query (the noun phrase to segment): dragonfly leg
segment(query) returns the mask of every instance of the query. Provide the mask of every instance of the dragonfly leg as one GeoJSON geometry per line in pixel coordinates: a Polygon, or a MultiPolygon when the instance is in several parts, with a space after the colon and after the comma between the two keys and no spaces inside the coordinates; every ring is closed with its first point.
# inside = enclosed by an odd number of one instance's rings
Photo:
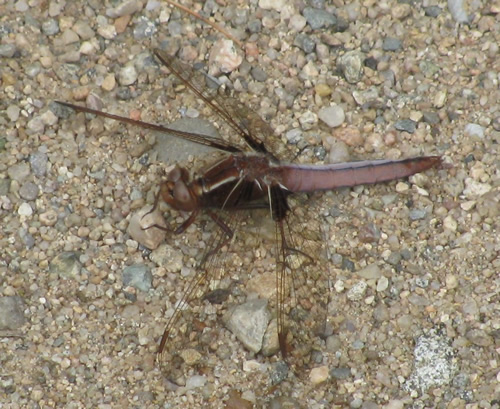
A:
{"type": "Polygon", "coordinates": [[[189,216],[180,226],[175,229],[174,233],[176,234],[180,234],[184,232],[194,221],[198,215],[199,213],[199,209],[194,209],[189,216]]]}
{"type": "Polygon", "coordinates": [[[154,203],[151,209],[146,213],[142,216],[144,217],[152,213],[157,209],[161,195],[161,189],[156,195],[154,203]]]}
{"type": "Polygon", "coordinates": [[[225,237],[219,241],[215,247],[211,250],[206,253],[202,260],[200,264],[203,265],[211,256],[215,254],[225,245],[232,239],[234,234],[230,227],[226,225],[222,219],[217,215],[207,209],[207,213],[223,232],[225,237]]]}

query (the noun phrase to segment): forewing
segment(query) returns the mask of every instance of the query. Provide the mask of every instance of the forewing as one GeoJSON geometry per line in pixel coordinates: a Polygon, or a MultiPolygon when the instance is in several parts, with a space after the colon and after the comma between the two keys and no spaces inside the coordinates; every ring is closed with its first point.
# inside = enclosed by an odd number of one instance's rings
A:
{"type": "Polygon", "coordinates": [[[253,111],[238,100],[221,92],[219,88],[212,88],[207,86],[207,76],[201,71],[197,71],[192,67],[167,54],[161,50],[155,50],[156,55],[172,73],[173,73],[193,92],[209,106],[216,114],[220,116],[231,129],[234,132],[243,139],[249,148],[254,151],[274,154],[277,152],[266,150],[266,146],[271,145],[274,150],[277,146],[277,139],[271,126],[262,119],[257,113],[253,111]]]}

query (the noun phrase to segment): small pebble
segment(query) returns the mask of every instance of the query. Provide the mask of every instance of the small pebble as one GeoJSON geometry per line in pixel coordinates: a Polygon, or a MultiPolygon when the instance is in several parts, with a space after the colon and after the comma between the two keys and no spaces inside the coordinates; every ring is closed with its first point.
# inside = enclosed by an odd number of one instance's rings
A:
{"type": "Polygon", "coordinates": [[[323,10],[318,9],[310,7],[306,7],[303,11],[303,15],[309,25],[313,30],[324,29],[332,26],[336,24],[337,18],[332,14],[323,10]]]}
{"type": "Polygon", "coordinates": [[[351,369],[347,367],[343,367],[339,368],[335,368],[330,371],[330,375],[334,378],[338,380],[344,380],[351,377],[351,369]]]}
{"type": "Polygon", "coordinates": [[[257,353],[262,349],[263,338],[267,328],[270,319],[270,315],[267,308],[267,300],[263,299],[250,300],[244,304],[234,307],[227,311],[223,319],[226,326],[250,351],[257,353]]]}
{"type": "Polygon", "coordinates": [[[114,75],[115,74],[111,73],[107,75],[106,75],[101,85],[102,88],[106,91],[111,91],[115,88],[116,84],[116,80],[114,75]]]}
{"type": "Polygon", "coordinates": [[[438,108],[442,108],[446,102],[447,100],[447,93],[445,90],[441,90],[436,93],[434,97],[433,102],[434,107],[438,108]]]}
{"type": "Polygon", "coordinates": [[[74,279],[78,277],[81,272],[82,266],[79,260],[78,254],[74,252],[62,252],[56,256],[52,259],[49,266],[50,272],[59,276],[63,278],[74,279]]]}
{"type": "Polygon", "coordinates": [[[426,16],[433,17],[437,17],[442,13],[442,9],[438,6],[427,6],[429,7],[424,7],[424,11],[426,16]]]}
{"type": "Polygon", "coordinates": [[[394,19],[401,20],[407,17],[411,14],[411,8],[410,4],[402,3],[397,3],[391,9],[391,14],[394,19]]]}
{"type": "Polygon", "coordinates": [[[492,345],[493,343],[493,338],[484,331],[479,329],[473,329],[469,331],[468,331],[466,335],[467,339],[472,343],[475,345],[482,347],[488,347],[492,345]]]}
{"type": "Polygon", "coordinates": [[[465,126],[464,132],[466,136],[473,137],[483,138],[484,136],[484,128],[481,126],[477,124],[470,123],[465,126]]]}
{"type": "Polygon", "coordinates": [[[157,29],[156,25],[148,19],[144,17],[141,17],[136,24],[133,31],[134,38],[137,40],[141,40],[152,37],[156,33],[157,29]]]}
{"type": "Polygon", "coordinates": [[[23,326],[25,322],[24,311],[23,313],[25,307],[22,298],[18,296],[2,296],[0,299],[0,330],[15,330],[23,326]]]}
{"type": "Polygon", "coordinates": [[[155,262],[159,266],[164,267],[167,271],[175,273],[182,271],[183,266],[183,262],[182,253],[178,251],[173,247],[167,243],[164,243],[157,248],[152,251],[150,257],[151,261],[155,262]]]}
{"type": "Polygon", "coordinates": [[[70,29],[66,29],[62,34],[60,38],[61,38],[62,43],[65,45],[67,45],[78,42],[80,40],[78,36],[74,31],[70,29]]]}
{"type": "Polygon", "coordinates": [[[377,279],[381,277],[381,271],[378,265],[374,263],[365,267],[357,272],[357,276],[358,275],[363,278],[368,280],[373,279],[377,279]]]}
{"type": "Polygon", "coordinates": [[[337,65],[344,75],[344,76],[348,83],[354,84],[358,83],[361,79],[364,73],[363,68],[364,55],[358,51],[349,51],[339,57],[337,65]]]}
{"type": "Polygon", "coordinates": [[[29,162],[31,166],[31,169],[33,172],[37,177],[41,177],[45,175],[47,170],[48,158],[46,153],[39,151],[32,153],[29,158],[29,162]]]}
{"type": "Polygon", "coordinates": [[[57,21],[57,20],[51,18],[46,20],[42,23],[42,31],[47,35],[51,36],[56,34],[59,33],[59,25],[57,21]]]}
{"type": "Polygon", "coordinates": [[[423,112],[423,120],[427,123],[431,125],[434,125],[439,124],[440,120],[440,119],[437,113],[428,111],[424,111],[426,112],[423,112]]]}
{"type": "Polygon", "coordinates": [[[457,230],[458,226],[458,224],[456,220],[450,215],[447,215],[443,221],[443,227],[447,230],[455,232],[457,230]]]}
{"type": "Polygon", "coordinates": [[[117,34],[116,27],[113,25],[109,24],[105,24],[105,25],[99,27],[97,31],[99,35],[106,39],[111,40],[115,38],[117,34]]]}
{"type": "Polygon", "coordinates": [[[150,269],[146,265],[140,264],[129,266],[123,269],[123,274],[122,278],[124,286],[130,286],[138,289],[142,291],[149,291],[152,287],[152,283],[153,277],[150,269]]]}
{"type": "Polygon", "coordinates": [[[296,46],[308,54],[313,52],[316,46],[316,44],[314,40],[308,35],[304,34],[299,34],[295,37],[294,41],[294,45],[296,46]]]}
{"type": "Polygon", "coordinates": [[[13,58],[17,50],[15,44],[12,44],[9,43],[5,44],[0,44],[0,57],[13,58]]]}
{"type": "Polygon", "coordinates": [[[405,119],[397,121],[394,125],[394,127],[398,130],[407,132],[411,134],[415,132],[416,128],[416,122],[410,119],[405,119]]]}
{"type": "Polygon", "coordinates": [[[489,183],[482,183],[475,180],[471,178],[467,178],[465,181],[465,190],[464,188],[463,193],[468,199],[472,199],[483,195],[491,191],[492,187],[489,183]]]}
{"type": "Polygon", "coordinates": [[[24,216],[28,217],[32,215],[33,214],[33,210],[31,206],[27,203],[25,203],[25,202],[21,204],[18,209],[18,213],[20,216],[24,216]]]}
{"type": "Polygon", "coordinates": [[[322,97],[326,97],[332,94],[332,90],[328,85],[323,83],[320,83],[315,85],[315,91],[318,96],[322,97]]]}
{"type": "Polygon", "coordinates": [[[196,364],[197,363],[201,360],[202,356],[197,350],[193,349],[189,348],[191,349],[185,349],[180,352],[181,357],[187,365],[191,366],[196,364]]]}
{"type": "Polygon", "coordinates": [[[455,21],[459,23],[468,24],[469,22],[469,17],[465,9],[465,1],[463,0],[448,0],[448,8],[451,15],[455,21]]]}
{"type": "Polygon", "coordinates": [[[404,409],[404,403],[402,400],[394,399],[395,400],[390,400],[384,407],[384,409],[404,409]]]}
{"type": "Polygon", "coordinates": [[[128,0],[122,2],[115,7],[106,10],[106,14],[108,17],[115,18],[120,17],[126,15],[130,15],[142,10],[144,4],[139,0],[128,0]]]}
{"type": "Polygon", "coordinates": [[[314,385],[317,385],[324,382],[328,379],[329,372],[328,370],[328,366],[322,366],[314,368],[310,371],[309,378],[310,382],[314,385]]]}
{"type": "Polygon", "coordinates": [[[25,200],[31,201],[36,199],[39,193],[39,189],[37,185],[35,183],[31,182],[25,182],[21,187],[19,191],[20,196],[25,200]]]}
{"type": "Polygon", "coordinates": [[[289,28],[294,31],[299,32],[301,32],[304,28],[306,26],[307,22],[306,18],[303,16],[298,14],[294,14],[290,19],[289,24],[289,28]]]}
{"type": "Polygon", "coordinates": [[[136,82],[138,75],[138,74],[133,64],[128,64],[121,69],[118,74],[118,80],[120,84],[120,85],[125,86],[131,85],[136,82]]]}
{"type": "Polygon", "coordinates": [[[303,130],[308,130],[313,128],[313,126],[317,123],[317,119],[318,119],[316,114],[310,111],[304,111],[299,118],[299,122],[303,130]]]}
{"type": "Polygon", "coordinates": [[[41,214],[40,213],[39,219],[43,226],[54,226],[56,223],[58,218],[57,213],[53,210],[48,210],[48,211],[41,214]]]}
{"type": "Polygon", "coordinates": [[[25,12],[29,10],[29,6],[27,2],[24,0],[18,0],[15,4],[15,8],[17,12],[21,12],[21,13],[25,12]]]}
{"type": "Polygon", "coordinates": [[[78,35],[79,36],[81,40],[89,40],[94,37],[95,37],[95,33],[91,27],[86,21],[82,20],[77,20],[79,21],[76,21],[72,28],[78,35]]]}
{"type": "Polygon", "coordinates": [[[416,390],[424,392],[430,388],[449,384],[457,370],[454,350],[450,345],[449,339],[445,335],[441,335],[438,330],[431,329],[427,334],[422,335],[417,338],[414,353],[414,368],[413,372],[404,385],[404,389],[410,392],[416,390]]]}
{"type": "Polygon", "coordinates": [[[19,117],[20,109],[17,105],[9,105],[6,110],[6,113],[10,121],[13,122],[17,121],[19,117]]]}
{"type": "Polygon", "coordinates": [[[391,37],[386,37],[383,42],[383,43],[382,47],[384,51],[400,51],[402,48],[402,41],[399,39],[391,37]]]}
{"type": "Polygon", "coordinates": [[[426,218],[427,212],[423,209],[411,209],[409,214],[410,220],[421,220],[426,218]]]}
{"type": "Polygon", "coordinates": [[[366,282],[364,281],[358,281],[352,288],[348,290],[347,294],[347,298],[352,301],[357,301],[361,300],[366,292],[368,286],[366,282]]]}
{"type": "Polygon", "coordinates": [[[205,385],[207,381],[206,377],[201,375],[193,375],[186,380],[186,388],[187,390],[191,390],[197,388],[199,388],[205,385]]]}
{"type": "Polygon", "coordinates": [[[240,66],[243,60],[243,58],[237,51],[232,41],[221,39],[216,42],[210,51],[209,62],[211,69],[209,73],[213,75],[217,72],[228,73],[232,72],[240,66]]]}
{"type": "Polygon", "coordinates": [[[272,10],[281,11],[286,4],[286,0],[259,0],[259,7],[265,10],[272,10]]]}
{"type": "Polygon", "coordinates": [[[291,144],[295,144],[300,143],[298,142],[302,140],[302,130],[299,128],[295,128],[291,130],[287,132],[286,131],[285,138],[286,138],[288,143],[291,144]]]}
{"type": "Polygon", "coordinates": [[[344,111],[341,106],[337,105],[332,105],[334,106],[325,107],[321,109],[318,113],[318,118],[332,128],[337,127],[341,125],[345,120],[345,116],[344,111]]]}

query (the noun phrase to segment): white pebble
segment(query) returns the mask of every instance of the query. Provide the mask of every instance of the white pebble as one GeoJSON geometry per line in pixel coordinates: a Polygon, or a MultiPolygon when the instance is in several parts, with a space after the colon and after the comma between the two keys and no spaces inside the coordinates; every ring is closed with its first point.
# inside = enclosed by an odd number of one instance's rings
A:
{"type": "Polygon", "coordinates": [[[232,41],[230,40],[218,40],[211,49],[209,59],[212,68],[209,70],[209,74],[214,75],[220,72],[229,73],[233,71],[241,65],[243,58],[237,51],[232,41]]]}
{"type": "Polygon", "coordinates": [[[455,232],[457,229],[457,225],[458,227],[457,221],[450,215],[449,215],[444,218],[443,223],[444,228],[447,230],[455,232]]]}
{"type": "Polygon", "coordinates": [[[7,115],[10,121],[13,122],[17,121],[18,117],[19,119],[20,108],[16,105],[10,105],[6,110],[7,115]]]}
{"type": "Polygon", "coordinates": [[[457,287],[458,285],[458,281],[456,276],[452,274],[448,274],[445,279],[446,288],[451,289],[453,289],[457,287]]]}
{"type": "Polygon", "coordinates": [[[273,9],[279,12],[283,9],[283,8],[287,3],[287,1],[283,0],[259,0],[259,7],[263,9],[268,10],[273,9]]]}
{"type": "Polygon", "coordinates": [[[328,376],[328,367],[326,366],[320,366],[322,367],[317,367],[312,369],[309,375],[309,378],[312,384],[316,385],[322,383],[327,380],[328,376]]]}
{"type": "Polygon", "coordinates": [[[464,189],[463,193],[467,198],[478,197],[476,196],[481,196],[489,192],[492,188],[490,184],[478,182],[471,178],[467,178],[465,181],[466,188],[464,189]]]}
{"type": "Polygon", "coordinates": [[[29,204],[27,203],[23,203],[19,206],[18,210],[18,214],[22,216],[30,216],[33,214],[33,210],[29,204]]]}
{"type": "Polygon", "coordinates": [[[303,16],[299,14],[295,14],[290,18],[289,27],[291,29],[297,32],[301,32],[304,28],[307,23],[307,20],[303,16]]]}
{"type": "Polygon", "coordinates": [[[344,110],[341,106],[337,105],[333,105],[331,106],[322,108],[318,113],[318,117],[330,127],[332,128],[340,126],[344,122],[345,118],[344,110]]]}
{"type": "Polygon", "coordinates": [[[138,75],[136,70],[134,66],[132,65],[127,65],[121,69],[118,76],[118,81],[119,81],[121,85],[125,86],[132,85],[137,79],[138,75]]]}
{"type": "Polygon", "coordinates": [[[484,128],[481,126],[477,124],[470,123],[465,126],[464,132],[466,136],[475,137],[483,138],[484,136],[484,128]]]}
{"type": "Polygon", "coordinates": [[[114,25],[107,24],[98,28],[97,33],[106,39],[113,39],[115,38],[117,34],[116,29],[114,25]]]}
{"type": "Polygon", "coordinates": [[[455,21],[459,23],[468,23],[469,19],[467,13],[464,8],[464,0],[448,0],[448,6],[450,13],[455,21]]]}
{"type": "Polygon", "coordinates": [[[358,271],[357,274],[361,277],[367,279],[376,279],[381,277],[381,271],[378,265],[374,263],[371,264],[358,271]]]}
{"type": "Polygon", "coordinates": [[[340,293],[344,291],[345,287],[344,281],[342,280],[337,280],[334,285],[334,287],[337,293],[340,293]]]}
{"type": "Polygon", "coordinates": [[[255,372],[260,370],[262,366],[262,364],[255,360],[247,360],[243,362],[243,371],[246,372],[255,372]]]}
{"type": "Polygon", "coordinates": [[[316,114],[310,111],[304,111],[299,118],[299,122],[303,130],[308,130],[313,128],[313,127],[317,122],[317,118],[316,114]]]}
{"type": "Polygon", "coordinates": [[[358,281],[347,293],[347,298],[352,301],[358,301],[363,298],[367,288],[367,283],[364,281],[358,281]]]}
{"type": "Polygon", "coordinates": [[[45,125],[49,125],[50,126],[54,125],[57,121],[58,119],[56,115],[50,110],[46,110],[42,115],[41,113],[40,118],[45,125]]]}
{"type": "Polygon", "coordinates": [[[388,287],[389,283],[389,281],[386,276],[381,276],[383,277],[380,277],[377,283],[377,287],[376,288],[377,292],[381,292],[385,291],[388,287]]]}
{"type": "Polygon", "coordinates": [[[187,379],[186,384],[186,389],[189,389],[187,390],[193,389],[204,386],[207,380],[205,376],[198,375],[194,375],[187,379]]]}

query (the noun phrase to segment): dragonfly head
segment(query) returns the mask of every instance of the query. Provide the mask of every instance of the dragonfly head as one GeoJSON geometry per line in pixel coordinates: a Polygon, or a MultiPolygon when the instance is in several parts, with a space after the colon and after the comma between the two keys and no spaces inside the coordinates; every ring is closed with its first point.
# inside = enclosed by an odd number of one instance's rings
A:
{"type": "Polygon", "coordinates": [[[176,166],[167,176],[167,180],[162,183],[160,187],[160,194],[164,201],[173,208],[177,210],[190,212],[196,209],[198,205],[197,195],[194,193],[189,180],[189,174],[186,169],[176,166]]]}

